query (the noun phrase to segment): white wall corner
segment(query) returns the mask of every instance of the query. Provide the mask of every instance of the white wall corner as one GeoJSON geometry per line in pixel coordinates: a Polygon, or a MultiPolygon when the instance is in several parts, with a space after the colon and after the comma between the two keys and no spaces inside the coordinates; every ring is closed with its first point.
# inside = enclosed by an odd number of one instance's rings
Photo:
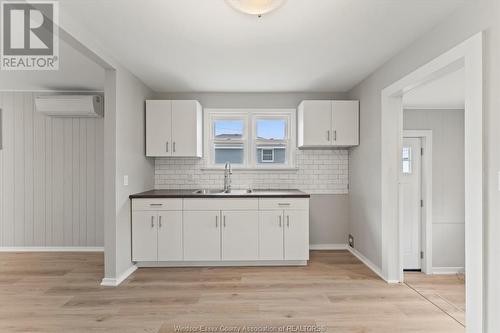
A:
{"type": "Polygon", "coordinates": [[[399,283],[399,281],[391,280],[389,280],[384,277],[380,268],[354,248],[347,246],[346,248],[356,257],[364,264],[382,279],[388,283],[399,283]]]}
{"type": "Polygon", "coordinates": [[[101,286],[105,286],[114,287],[118,286],[125,280],[136,270],[137,270],[137,266],[133,265],[123,273],[117,278],[103,278],[101,284],[101,286]]]}

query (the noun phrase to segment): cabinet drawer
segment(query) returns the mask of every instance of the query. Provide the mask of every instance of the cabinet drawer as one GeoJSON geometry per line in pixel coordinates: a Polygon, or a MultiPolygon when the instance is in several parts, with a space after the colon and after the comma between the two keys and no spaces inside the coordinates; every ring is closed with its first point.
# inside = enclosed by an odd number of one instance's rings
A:
{"type": "Polygon", "coordinates": [[[300,210],[309,210],[309,199],[301,198],[263,198],[259,200],[259,209],[262,210],[287,209],[300,210]]]}
{"type": "Polygon", "coordinates": [[[133,211],[156,210],[154,211],[163,210],[182,210],[182,199],[157,199],[151,198],[153,199],[132,199],[132,209],[133,211]]]}
{"type": "Polygon", "coordinates": [[[247,199],[237,198],[202,198],[200,199],[184,199],[184,210],[189,210],[193,211],[202,210],[210,211],[215,210],[258,210],[258,199],[254,198],[247,199]]]}

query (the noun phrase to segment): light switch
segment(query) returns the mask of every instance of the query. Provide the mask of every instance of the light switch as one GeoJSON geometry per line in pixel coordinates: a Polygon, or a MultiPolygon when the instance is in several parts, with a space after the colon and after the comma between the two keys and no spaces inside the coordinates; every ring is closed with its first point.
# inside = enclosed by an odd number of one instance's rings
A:
{"type": "Polygon", "coordinates": [[[124,175],[123,180],[123,184],[124,186],[128,186],[129,184],[129,179],[128,175],[124,175]]]}

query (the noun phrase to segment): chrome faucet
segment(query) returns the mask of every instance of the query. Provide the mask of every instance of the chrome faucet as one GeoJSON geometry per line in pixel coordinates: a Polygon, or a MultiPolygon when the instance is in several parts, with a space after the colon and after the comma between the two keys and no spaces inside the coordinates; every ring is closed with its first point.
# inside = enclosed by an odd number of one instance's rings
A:
{"type": "Polygon", "coordinates": [[[224,192],[226,193],[230,193],[231,191],[231,179],[232,171],[230,162],[226,162],[224,172],[224,192]]]}

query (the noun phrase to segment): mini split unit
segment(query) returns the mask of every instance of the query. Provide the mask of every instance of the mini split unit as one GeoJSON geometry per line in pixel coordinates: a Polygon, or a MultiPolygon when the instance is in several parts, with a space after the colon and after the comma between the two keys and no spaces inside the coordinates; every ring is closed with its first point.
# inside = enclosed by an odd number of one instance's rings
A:
{"type": "Polygon", "coordinates": [[[62,117],[103,117],[103,97],[98,95],[42,95],[35,98],[35,111],[49,116],[62,117]]]}

